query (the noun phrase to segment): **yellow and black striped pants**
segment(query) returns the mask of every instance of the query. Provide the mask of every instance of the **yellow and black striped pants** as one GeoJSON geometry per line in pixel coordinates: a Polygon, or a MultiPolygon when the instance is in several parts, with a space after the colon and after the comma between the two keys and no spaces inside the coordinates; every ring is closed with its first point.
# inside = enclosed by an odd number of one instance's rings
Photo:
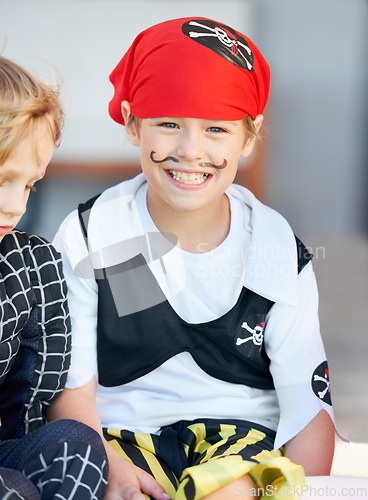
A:
{"type": "MultiPolygon", "coordinates": [[[[258,486],[251,494],[260,496],[268,500],[286,497],[290,500],[294,498],[293,492],[305,482],[303,469],[282,456],[281,451],[273,452],[274,432],[264,427],[245,421],[232,420],[226,422],[210,419],[183,421],[163,428],[159,435],[134,433],[126,430],[104,429],[104,436],[122,457],[151,474],[165,489],[169,495],[177,500],[197,500],[248,473],[258,486]]],[[[234,497],[244,497],[246,493],[234,484],[234,497]]]]}

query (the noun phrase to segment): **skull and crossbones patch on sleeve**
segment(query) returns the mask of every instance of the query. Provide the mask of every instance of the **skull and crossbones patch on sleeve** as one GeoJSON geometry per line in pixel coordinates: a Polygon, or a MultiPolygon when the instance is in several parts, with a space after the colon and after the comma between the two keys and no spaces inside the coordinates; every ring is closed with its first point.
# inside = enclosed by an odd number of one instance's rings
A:
{"type": "Polygon", "coordinates": [[[312,388],[314,393],[319,399],[328,404],[332,406],[331,396],[329,375],[329,371],[327,361],[324,361],[317,367],[313,373],[311,381],[312,388]]]}

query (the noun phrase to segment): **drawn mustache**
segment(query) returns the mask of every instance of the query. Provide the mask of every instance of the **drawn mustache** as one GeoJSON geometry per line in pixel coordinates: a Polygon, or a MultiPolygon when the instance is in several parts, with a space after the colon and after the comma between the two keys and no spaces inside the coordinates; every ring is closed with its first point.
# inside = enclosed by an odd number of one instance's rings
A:
{"type": "Polygon", "coordinates": [[[153,155],[156,153],[153,151],[151,151],[150,156],[151,161],[157,164],[160,164],[166,161],[170,160],[174,162],[179,163],[179,160],[176,158],[172,156],[168,156],[165,158],[161,160],[157,160],[153,158],[153,155]]]}
{"type": "MultiPolygon", "coordinates": [[[[155,153],[155,151],[151,151],[150,156],[151,161],[157,164],[160,164],[166,161],[172,161],[176,163],[180,163],[180,160],[173,156],[168,156],[163,159],[158,160],[153,157],[155,153]]],[[[201,167],[212,167],[218,169],[222,169],[226,167],[228,162],[225,158],[223,162],[221,165],[216,165],[210,162],[203,162],[199,163],[200,168],[201,167]]]]}
{"type": "Polygon", "coordinates": [[[218,169],[222,169],[226,167],[228,162],[227,161],[225,158],[223,162],[221,165],[216,165],[210,162],[203,162],[199,163],[199,166],[204,167],[212,167],[218,169]]]}

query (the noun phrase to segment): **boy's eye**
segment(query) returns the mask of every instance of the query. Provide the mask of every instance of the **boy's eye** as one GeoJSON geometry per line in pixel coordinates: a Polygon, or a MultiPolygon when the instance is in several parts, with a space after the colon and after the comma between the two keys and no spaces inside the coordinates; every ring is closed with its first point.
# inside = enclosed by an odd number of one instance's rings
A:
{"type": "Polygon", "coordinates": [[[210,132],[219,133],[224,133],[226,132],[223,128],[217,127],[212,127],[208,128],[209,133],[210,132]]]}
{"type": "Polygon", "coordinates": [[[170,122],[162,122],[164,123],[161,123],[158,125],[166,128],[178,128],[178,125],[174,123],[170,122]]]}

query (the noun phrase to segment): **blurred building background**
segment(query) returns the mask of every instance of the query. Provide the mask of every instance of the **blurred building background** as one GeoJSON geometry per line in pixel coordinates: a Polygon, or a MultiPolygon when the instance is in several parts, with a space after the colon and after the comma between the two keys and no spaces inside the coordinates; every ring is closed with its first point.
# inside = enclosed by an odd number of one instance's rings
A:
{"type": "Polygon", "coordinates": [[[295,232],[313,252],[320,292],[321,324],[330,366],[337,424],[344,435],[355,441],[368,441],[367,417],[368,413],[368,210],[368,0],[178,0],[0,0],[0,45],[6,45],[3,54],[50,80],[50,71],[55,71],[63,77],[65,107],[67,116],[61,147],[57,150],[46,177],[30,200],[29,209],[20,227],[52,239],[63,218],[81,202],[139,171],[139,153],[127,143],[124,130],[108,117],[107,104],[112,95],[112,87],[107,77],[139,31],[155,23],[176,17],[201,16],[213,18],[248,34],[263,52],[271,67],[272,82],[263,140],[248,164],[241,165],[237,181],[251,188],[263,201],[283,214],[290,222],[295,232]]]}

